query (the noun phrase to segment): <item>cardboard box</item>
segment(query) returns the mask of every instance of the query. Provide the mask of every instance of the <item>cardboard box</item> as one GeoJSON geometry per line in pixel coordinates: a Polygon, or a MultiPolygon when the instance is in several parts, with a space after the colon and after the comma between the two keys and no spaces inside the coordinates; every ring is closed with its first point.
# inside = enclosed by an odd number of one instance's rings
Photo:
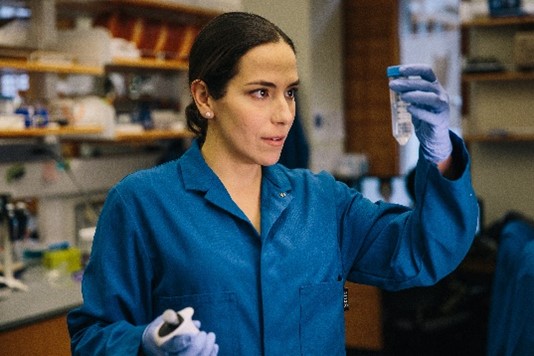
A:
{"type": "Polygon", "coordinates": [[[534,31],[522,31],[516,33],[514,37],[513,54],[514,65],[519,69],[534,69],[534,31]]]}

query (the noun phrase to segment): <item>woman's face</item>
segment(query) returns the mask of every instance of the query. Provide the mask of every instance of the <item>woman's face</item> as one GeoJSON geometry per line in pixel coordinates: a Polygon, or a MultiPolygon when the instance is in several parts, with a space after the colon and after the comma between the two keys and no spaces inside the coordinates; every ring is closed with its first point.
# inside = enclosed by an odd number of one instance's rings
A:
{"type": "Polygon", "coordinates": [[[217,159],[227,159],[239,164],[271,165],[276,163],[279,159],[282,148],[295,116],[295,96],[299,80],[298,75],[296,57],[291,47],[281,40],[277,43],[263,44],[248,51],[239,61],[237,74],[228,83],[226,93],[222,98],[215,100],[210,98],[215,118],[209,122],[206,140],[203,149],[204,154],[217,151],[217,159]]]}

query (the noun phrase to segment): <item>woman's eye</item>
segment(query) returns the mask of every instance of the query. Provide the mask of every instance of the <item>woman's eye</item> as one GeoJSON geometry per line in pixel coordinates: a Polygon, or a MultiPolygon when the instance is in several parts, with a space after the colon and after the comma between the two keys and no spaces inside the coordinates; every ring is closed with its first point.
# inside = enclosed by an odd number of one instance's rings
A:
{"type": "Polygon", "coordinates": [[[298,89],[294,88],[293,89],[289,89],[287,92],[287,96],[290,98],[294,99],[296,95],[298,89]]]}
{"type": "Polygon", "coordinates": [[[263,89],[258,89],[254,91],[253,90],[252,95],[258,98],[263,98],[267,96],[268,94],[267,90],[263,89]]]}

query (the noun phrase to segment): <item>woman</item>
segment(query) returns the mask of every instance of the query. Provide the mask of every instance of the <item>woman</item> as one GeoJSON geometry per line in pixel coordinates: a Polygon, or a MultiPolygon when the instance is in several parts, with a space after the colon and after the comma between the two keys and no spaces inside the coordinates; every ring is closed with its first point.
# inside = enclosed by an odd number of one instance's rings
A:
{"type": "Polygon", "coordinates": [[[128,176],[110,191],[98,223],[92,254],[83,279],[84,305],[70,313],[68,319],[74,353],[146,354],[233,355],[331,355],[344,354],[343,286],[347,280],[392,290],[434,283],[456,268],[470,247],[476,227],[477,203],[470,181],[468,155],[460,139],[448,131],[448,98],[428,66],[402,66],[402,74],[422,76],[422,80],[397,80],[389,84],[409,102],[421,145],[416,184],[417,204],[413,209],[381,202],[374,204],[327,173],[314,174],[304,169],[290,170],[276,163],[295,114],[295,94],[300,84],[293,41],[272,23],[254,14],[226,13],[213,20],[200,33],[190,53],[189,81],[193,100],[187,109],[188,125],[199,137],[180,159],[128,176]],[[180,310],[192,306],[203,331],[195,335],[179,336],[157,347],[155,332],[166,309],[180,310]]]}

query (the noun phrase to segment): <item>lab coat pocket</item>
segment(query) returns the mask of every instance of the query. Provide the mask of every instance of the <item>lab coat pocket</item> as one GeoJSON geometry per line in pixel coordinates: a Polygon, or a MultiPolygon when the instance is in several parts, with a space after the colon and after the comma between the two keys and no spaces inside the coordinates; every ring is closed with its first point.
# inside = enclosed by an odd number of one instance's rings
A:
{"type": "Polygon", "coordinates": [[[344,340],[345,336],[343,306],[343,286],[341,282],[326,282],[318,284],[305,286],[300,287],[300,329],[301,351],[302,355],[345,355],[344,340]]]}
{"type": "Polygon", "coordinates": [[[224,354],[233,355],[237,354],[237,342],[235,330],[233,326],[237,326],[236,314],[237,316],[237,301],[235,293],[231,292],[218,292],[216,293],[208,293],[187,295],[161,298],[158,308],[164,310],[169,308],[179,310],[188,306],[194,308],[193,320],[199,320],[201,323],[201,330],[215,333],[216,337],[216,341],[220,348],[219,354],[224,354]]]}

